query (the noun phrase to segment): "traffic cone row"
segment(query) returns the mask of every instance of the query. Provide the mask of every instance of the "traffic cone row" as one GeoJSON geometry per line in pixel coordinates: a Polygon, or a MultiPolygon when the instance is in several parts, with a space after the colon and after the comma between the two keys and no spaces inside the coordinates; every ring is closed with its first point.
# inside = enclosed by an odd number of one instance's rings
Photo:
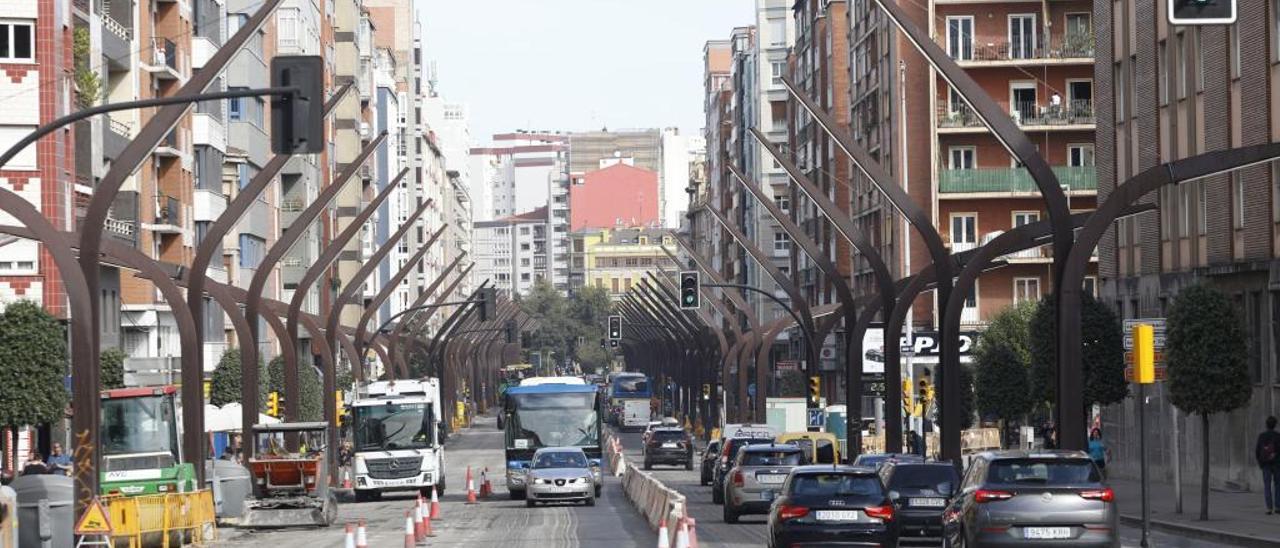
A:
{"type": "Polygon", "coordinates": [[[345,467],[343,470],[343,489],[352,489],[351,472],[352,472],[350,467],[345,467]]]}
{"type": "Polygon", "coordinates": [[[441,507],[438,498],[436,486],[432,486],[431,493],[429,517],[430,520],[439,519],[441,514],[441,507]]]}
{"type": "Polygon", "coordinates": [[[690,540],[688,524],[686,519],[681,519],[678,525],[676,535],[675,548],[690,548],[690,540]]]}
{"type": "Polygon", "coordinates": [[[355,548],[355,532],[353,524],[347,522],[345,529],[344,548],[355,548]]]}
{"type": "Polygon", "coordinates": [[[487,474],[487,466],[481,471],[481,483],[480,492],[481,498],[487,498],[492,495],[492,486],[487,474]]]}
{"type": "Polygon", "coordinates": [[[404,548],[415,548],[417,541],[415,534],[415,530],[412,512],[406,510],[405,515],[405,527],[404,548]]]}
{"type": "Polygon", "coordinates": [[[698,543],[696,529],[696,520],[691,517],[686,517],[685,522],[687,523],[689,548],[698,548],[698,543]]]}
{"type": "Polygon", "coordinates": [[[414,534],[415,542],[421,542],[424,537],[424,520],[422,499],[420,495],[415,502],[412,512],[414,520],[414,534]]]}
{"type": "Polygon", "coordinates": [[[670,538],[666,520],[664,517],[660,522],[658,533],[658,539],[657,548],[670,548],[670,538]]]}
{"type": "Polygon", "coordinates": [[[470,465],[468,466],[466,475],[467,491],[467,499],[466,504],[471,505],[477,503],[476,493],[470,465]]]}

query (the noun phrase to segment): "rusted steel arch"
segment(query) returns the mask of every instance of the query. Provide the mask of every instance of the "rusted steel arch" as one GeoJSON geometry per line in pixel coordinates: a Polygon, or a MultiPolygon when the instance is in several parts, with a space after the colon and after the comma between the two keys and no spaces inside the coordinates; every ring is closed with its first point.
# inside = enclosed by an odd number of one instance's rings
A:
{"type": "MultiPolygon", "coordinates": [[[[348,225],[339,234],[329,241],[320,255],[306,270],[294,290],[286,315],[286,325],[290,339],[295,345],[300,342],[298,324],[298,318],[307,295],[317,280],[329,269],[345,247],[360,230],[368,219],[374,214],[396,189],[400,181],[408,174],[409,170],[405,168],[390,182],[367,204],[360,210],[348,225]]],[[[330,341],[326,340],[324,345],[331,348],[330,341]]],[[[313,341],[318,335],[312,333],[311,337],[313,341]]],[[[329,361],[337,361],[331,357],[329,361]]],[[[336,364],[334,370],[336,374],[336,364]]]]}
{"type": "MultiPolygon", "coordinates": [[[[450,335],[464,317],[473,307],[469,305],[457,305],[429,342],[425,349],[428,367],[437,366],[436,376],[440,376],[441,371],[438,367],[444,363],[436,360],[437,353],[441,350],[440,345],[442,338],[450,335]]],[[[438,309],[441,304],[447,301],[453,290],[463,277],[459,276],[435,301],[435,306],[427,312],[431,312],[438,309]]],[[[488,287],[490,281],[486,278],[465,300],[473,300],[478,295],[480,290],[488,287]]],[[[410,342],[415,342],[416,338],[411,338],[410,342]]],[[[422,318],[423,323],[429,318],[422,318]]],[[[426,376],[431,376],[429,371],[426,376]]]]}
{"type": "Polygon", "coordinates": [[[692,364],[696,363],[696,358],[703,343],[697,326],[687,313],[682,313],[676,309],[674,304],[677,300],[674,294],[659,295],[655,286],[649,283],[649,279],[642,279],[639,290],[635,292],[642,299],[648,301],[654,313],[662,318],[658,321],[671,328],[673,334],[678,340],[674,355],[676,359],[668,365],[667,380],[674,380],[683,385],[692,364]]]}
{"type": "MultiPolygon", "coordinates": [[[[382,262],[416,223],[419,218],[434,201],[429,199],[424,201],[370,257],[361,266],[350,280],[346,280],[342,290],[331,305],[326,318],[326,332],[331,334],[337,331],[343,308],[352,301],[357,293],[362,291],[365,280],[379,267],[382,262]]],[[[363,362],[359,352],[362,342],[357,340],[354,344],[357,351],[354,355],[347,355],[352,367],[359,365],[359,369],[363,369],[363,362]]],[[[442,225],[423,246],[429,247],[437,240],[444,230],[442,225]]],[[[363,372],[355,374],[357,379],[363,379],[363,372]]],[[[386,367],[392,367],[388,363],[386,367]]]]}
{"type": "MultiPolygon", "coordinates": [[[[357,170],[376,150],[385,140],[387,135],[384,131],[365,147],[352,163],[342,170],[330,185],[324,188],[317,197],[293,222],[269,249],[266,255],[258,266],[250,282],[245,310],[245,316],[253,334],[253,344],[240,345],[242,364],[257,363],[260,338],[257,327],[261,299],[269,277],[277,264],[309,228],[311,224],[336,196],[354,177],[357,170]]],[[[293,356],[292,360],[286,359],[284,372],[285,412],[288,421],[298,421],[298,379],[296,369],[290,370],[290,362],[296,367],[296,342],[290,339],[286,329],[280,338],[282,345],[292,345],[290,349],[282,349],[285,356],[293,356]]],[[[246,401],[257,390],[257,386],[244,386],[242,390],[242,396],[246,401]]],[[[257,416],[250,417],[247,409],[244,417],[246,421],[256,420],[257,416]]],[[[325,392],[332,392],[332,386],[325,386],[325,392]]],[[[246,426],[245,435],[253,435],[246,426]]]]}
{"type": "MultiPolygon", "coordinates": [[[[398,367],[403,377],[407,379],[411,376],[405,362],[399,359],[398,349],[401,328],[414,318],[421,309],[410,312],[395,323],[382,329],[387,330],[383,333],[374,333],[374,336],[385,337],[385,342],[386,358],[390,358],[391,362],[386,362],[389,370],[393,366],[398,367]]],[[[412,310],[419,307],[453,271],[468,254],[464,251],[452,261],[428,287],[420,291],[418,296],[405,310],[412,310]]],[[[368,333],[362,328],[368,325],[363,323],[368,318],[363,318],[355,337],[356,341],[368,339],[368,333]]],[[[375,299],[375,304],[366,307],[365,314],[370,314],[369,310],[375,310],[381,303],[375,299]]],[[[400,281],[396,280],[392,283],[388,283],[388,287],[392,287],[400,281]]]]}
{"type": "MultiPolygon", "coordinates": [[[[397,288],[401,281],[417,268],[419,263],[424,260],[425,255],[431,248],[437,239],[434,235],[429,243],[422,246],[411,256],[407,259],[405,263],[383,286],[370,303],[365,304],[364,309],[359,319],[356,323],[356,332],[354,338],[358,348],[363,346],[365,339],[369,337],[367,329],[369,321],[397,288]]],[[[436,233],[441,235],[449,224],[444,223],[436,233]]],[[[388,363],[387,368],[392,366],[388,363]]]]}
{"type": "MultiPolygon", "coordinates": [[[[203,298],[208,269],[216,252],[220,249],[224,236],[231,231],[292,157],[291,155],[274,155],[228,205],[226,209],[210,226],[204,238],[197,247],[187,277],[187,305],[194,318],[204,318],[203,298]]],[[[348,83],[340,87],[325,103],[322,116],[327,118],[352,86],[348,83]]],[[[253,368],[242,368],[243,384],[249,386],[258,386],[258,371],[253,368]]],[[[203,352],[195,352],[195,370],[203,371],[203,352]]],[[[252,331],[244,334],[237,325],[237,336],[242,341],[252,341],[252,331]]],[[[198,340],[203,341],[205,337],[203,321],[197,321],[198,340]]],[[[233,316],[233,323],[238,319],[248,325],[238,309],[233,316]]],[[[242,416],[242,421],[250,418],[246,411],[242,416]]],[[[256,421],[258,415],[254,414],[251,419],[256,421]]],[[[219,302],[220,306],[227,310],[225,304],[219,302]]],[[[186,382],[193,380],[183,377],[186,382]]],[[[203,431],[202,424],[198,431],[203,431]]]]}
{"type": "MultiPolygon", "coordinates": [[[[405,347],[408,347],[404,337],[412,337],[412,325],[418,318],[419,313],[411,313],[408,317],[401,320],[392,328],[391,339],[392,347],[388,349],[393,359],[400,363],[402,371],[408,371],[408,362],[405,347]]],[[[417,308],[424,305],[427,299],[431,297],[442,282],[447,279],[449,273],[457,263],[456,259],[442,274],[417,296],[409,308],[417,308]]],[[[467,277],[476,264],[473,262],[464,268],[450,285],[446,289],[443,294],[447,296],[452,293],[459,283],[467,277]]],[[[430,318],[438,308],[434,307],[424,311],[426,320],[430,318]]]]}
{"type": "MultiPolygon", "coordinates": [[[[770,369],[770,350],[780,334],[795,325],[795,321],[788,316],[783,316],[787,321],[777,324],[763,333],[760,344],[755,350],[755,364],[756,368],[755,381],[759,396],[761,388],[768,385],[770,369]]],[[[841,311],[843,304],[829,304],[820,306],[814,309],[815,320],[821,323],[829,329],[842,318],[836,313],[841,311]]],[[[758,411],[757,419],[762,420],[766,419],[766,413],[758,411]]],[[[821,367],[819,364],[815,364],[815,368],[821,367]]],[[[759,397],[758,401],[763,401],[763,397],[759,397]]],[[[855,300],[854,309],[858,308],[855,300]]]]}
{"type": "MultiPolygon", "coordinates": [[[[1162,187],[1220,174],[1271,161],[1280,156],[1280,143],[1270,143],[1220,151],[1211,152],[1153,167],[1118,185],[1089,218],[1078,235],[1064,269],[1059,298],[1061,303],[1078,303],[1090,255],[1114,220],[1124,215],[1127,209],[1144,196],[1162,187]]],[[[1058,344],[1060,361],[1057,376],[1059,389],[1058,422],[1062,447],[1066,449],[1083,449],[1085,445],[1085,405],[1082,387],[1079,382],[1069,382],[1083,376],[1080,349],[1082,335],[1079,307],[1069,310],[1065,304],[1058,306],[1058,344]]]]}
{"type": "MultiPolygon", "coordinates": [[[[680,384],[688,389],[692,389],[704,379],[704,370],[712,363],[719,347],[711,345],[722,342],[723,336],[703,308],[682,311],[691,337],[696,341],[696,345],[686,349],[689,364],[680,371],[680,384]]],[[[648,278],[653,282],[652,286],[662,293],[661,300],[668,310],[673,312],[677,309],[674,303],[678,302],[677,291],[670,280],[656,275],[653,271],[647,271],[648,278]]],[[[687,408],[688,398],[682,398],[680,402],[686,405],[685,413],[687,417],[691,410],[687,408]]],[[[692,411],[696,415],[697,411],[696,406],[692,411]]]]}

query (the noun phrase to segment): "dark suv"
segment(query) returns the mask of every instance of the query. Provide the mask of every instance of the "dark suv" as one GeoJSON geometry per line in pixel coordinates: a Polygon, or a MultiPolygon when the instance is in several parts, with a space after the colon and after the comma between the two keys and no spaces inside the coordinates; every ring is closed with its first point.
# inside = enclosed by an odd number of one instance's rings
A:
{"type": "Polygon", "coordinates": [[[894,508],[880,480],[873,469],[838,465],[811,465],[793,468],[770,509],[766,535],[770,547],[818,546],[897,546],[898,526],[894,508]]]}
{"type": "Polygon", "coordinates": [[[692,437],[681,428],[670,427],[654,428],[645,442],[643,466],[645,470],[649,470],[655,464],[663,464],[684,465],[686,470],[692,470],[694,455],[692,437]]]}
{"type": "Polygon", "coordinates": [[[960,478],[954,466],[948,463],[935,462],[925,463],[888,461],[882,464],[879,470],[879,474],[890,495],[896,509],[902,544],[911,541],[926,541],[935,546],[942,541],[942,515],[959,484],[960,478]]]}
{"type": "Polygon", "coordinates": [[[747,445],[754,444],[766,444],[773,443],[773,438],[731,438],[722,440],[720,456],[713,469],[712,482],[712,500],[714,504],[724,504],[724,482],[725,476],[733,464],[739,450],[747,445]]]}

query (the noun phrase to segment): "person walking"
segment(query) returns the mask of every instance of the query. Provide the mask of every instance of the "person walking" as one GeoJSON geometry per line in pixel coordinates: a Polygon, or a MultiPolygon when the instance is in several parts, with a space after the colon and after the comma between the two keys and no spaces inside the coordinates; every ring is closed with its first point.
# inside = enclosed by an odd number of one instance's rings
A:
{"type": "Polygon", "coordinates": [[[1098,428],[1093,428],[1090,433],[1087,449],[1090,457],[1093,461],[1101,474],[1103,480],[1107,479],[1105,470],[1109,452],[1103,442],[1101,433],[1098,428]]]}
{"type": "Polygon", "coordinates": [[[1280,496],[1280,432],[1276,432],[1277,420],[1276,416],[1269,416],[1265,421],[1266,430],[1258,435],[1255,450],[1255,457],[1262,472],[1264,500],[1267,508],[1267,514],[1272,514],[1280,509],[1280,502],[1275,499],[1280,496]]]}

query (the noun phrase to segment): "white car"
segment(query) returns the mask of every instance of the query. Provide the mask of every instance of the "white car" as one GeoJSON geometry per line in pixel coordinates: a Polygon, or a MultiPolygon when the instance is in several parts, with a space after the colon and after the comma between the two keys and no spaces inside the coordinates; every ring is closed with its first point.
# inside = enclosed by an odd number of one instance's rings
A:
{"type": "Polygon", "coordinates": [[[527,473],[526,492],[526,506],[533,507],[539,503],[560,502],[582,502],[588,506],[594,506],[599,490],[589,460],[581,448],[571,447],[550,447],[537,450],[531,460],[531,465],[527,473]]]}

